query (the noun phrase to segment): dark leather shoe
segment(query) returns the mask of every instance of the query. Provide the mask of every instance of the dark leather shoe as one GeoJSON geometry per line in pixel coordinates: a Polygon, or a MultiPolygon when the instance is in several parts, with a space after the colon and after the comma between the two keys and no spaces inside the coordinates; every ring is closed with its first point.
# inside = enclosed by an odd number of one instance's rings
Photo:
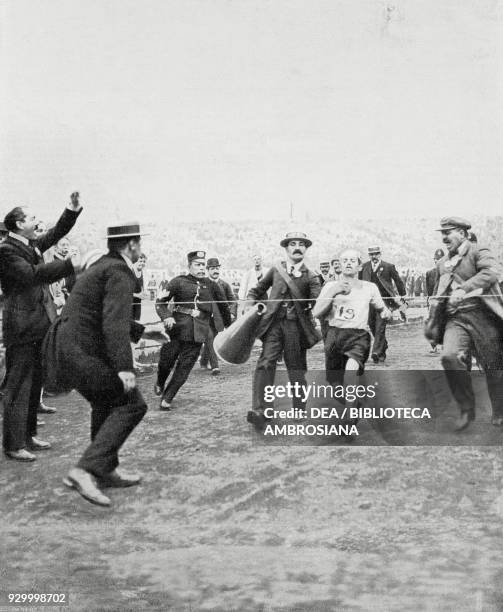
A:
{"type": "Polygon", "coordinates": [[[98,489],[94,478],[90,473],[80,468],[72,468],[67,477],[63,479],[63,483],[70,488],[74,489],[86,500],[94,504],[102,506],[111,506],[111,500],[98,489]]]}
{"type": "Polygon", "coordinates": [[[266,423],[271,420],[265,417],[263,411],[253,409],[253,410],[248,411],[247,416],[247,422],[253,424],[257,429],[261,429],[265,427],[266,423]]]}
{"type": "Polygon", "coordinates": [[[379,362],[379,357],[375,354],[373,353],[371,356],[372,361],[376,364],[379,362]]]}
{"type": "Polygon", "coordinates": [[[170,411],[172,406],[171,402],[166,401],[168,400],[162,399],[160,403],[160,405],[159,409],[162,411],[170,411]]]}
{"type": "Polygon", "coordinates": [[[14,451],[5,451],[5,455],[9,458],[15,460],[25,462],[32,462],[36,460],[36,456],[25,449],[21,449],[14,451]]]}
{"type": "Polygon", "coordinates": [[[37,412],[43,414],[52,414],[57,412],[57,409],[53,407],[48,406],[42,402],[41,401],[38,407],[37,412]]]}
{"type": "Polygon", "coordinates": [[[475,415],[470,412],[463,412],[456,421],[455,426],[455,431],[460,432],[466,429],[471,423],[475,419],[475,415]]]}
{"type": "Polygon", "coordinates": [[[115,470],[99,480],[100,484],[104,487],[109,487],[120,488],[134,486],[140,484],[141,480],[141,476],[137,474],[130,474],[117,470],[115,470]]]}
{"type": "Polygon", "coordinates": [[[217,368],[213,368],[211,371],[211,374],[214,376],[220,375],[220,370],[217,366],[217,368]]]}
{"type": "Polygon", "coordinates": [[[39,439],[35,437],[33,437],[28,440],[27,445],[30,450],[36,451],[47,450],[51,449],[52,445],[48,442],[39,439]]]}
{"type": "Polygon", "coordinates": [[[498,427],[503,427],[503,417],[492,417],[492,425],[498,427]]]}

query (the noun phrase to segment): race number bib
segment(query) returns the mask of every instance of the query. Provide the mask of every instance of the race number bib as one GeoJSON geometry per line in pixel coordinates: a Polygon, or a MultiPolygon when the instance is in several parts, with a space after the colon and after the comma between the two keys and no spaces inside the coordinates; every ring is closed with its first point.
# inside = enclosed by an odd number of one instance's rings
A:
{"type": "Polygon", "coordinates": [[[344,305],[334,305],[335,317],[337,319],[347,321],[351,320],[355,318],[355,313],[354,309],[348,306],[344,305]]]}

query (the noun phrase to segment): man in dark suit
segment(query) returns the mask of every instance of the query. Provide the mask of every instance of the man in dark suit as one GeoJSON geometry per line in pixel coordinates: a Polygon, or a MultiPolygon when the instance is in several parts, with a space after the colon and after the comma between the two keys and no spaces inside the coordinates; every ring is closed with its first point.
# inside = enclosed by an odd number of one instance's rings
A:
{"type": "MultiPolygon", "coordinates": [[[[220,373],[218,358],[213,347],[214,338],[220,332],[224,330],[225,326],[219,309],[218,304],[214,303],[207,338],[201,350],[200,364],[202,368],[210,366],[212,375],[219,375],[220,373]]],[[[235,320],[237,315],[237,301],[231,287],[227,282],[220,278],[220,264],[218,258],[209,258],[206,265],[209,278],[220,287],[224,295],[230,310],[231,318],[231,322],[235,320]]]]}
{"type": "MultiPolygon", "coordinates": [[[[368,250],[370,260],[364,263],[361,271],[359,275],[360,279],[376,284],[382,297],[387,307],[391,310],[395,310],[400,307],[400,303],[404,304],[405,288],[396,268],[393,264],[382,261],[380,247],[370,247],[368,250]],[[397,293],[402,299],[398,298],[397,293]]],[[[388,344],[386,337],[386,330],[387,320],[380,317],[378,312],[371,306],[369,317],[369,326],[374,338],[373,346],[371,356],[372,360],[376,363],[385,361],[388,344]]]]}
{"type": "Polygon", "coordinates": [[[87,500],[98,505],[108,506],[112,502],[98,489],[96,479],[104,486],[123,487],[139,484],[140,476],[118,471],[119,450],[135,427],[142,419],[147,409],[146,403],[136,386],[130,338],[132,315],[132,299],[136,281],[133,265],[140,255],[141,235],[138,223],[108,227],[108,252],[89,267],[78,279],[63,309],[60,319],[52,327],[45,340],[46,357],[54,361],[63,387],[76,389],[91,403],[91,442],[77,464],[64,480],[66,485],[75,489],[87,500]]]}
{"type": "Polygon", "coordinates": [[[38,222],[37,217],[30,207],[15,207],[5,216],[4,223],[9,233],[7,238],[0,246],[0,280],[4,297],[3,328],[3,341],[6,348],[7,373],[5,382],[3,436],[4,453],[12,459],[23,461],[33,461],[37,458],[29,450],[44,450],[50,448],[50,443],[37,439],[37,409],[39,405],[42,385],[41,346],[45,334],[57,314],[49,289],[49,284],[73,273],[79,257],[48,263],[43,262],[42,254],[70,231],[80,213],[79,194],[75,192],[71,197],[71,202],[52,229],[37,237],[36,233],[38,222]]]}
{"type": "MultiPolygon", "coordinates": [[[[311,310],[321,290],[319,276],[307,268],[303,261],[307,250],[312,244],[305,234],[300,232],[291,232],[279,244],[285,249],[286,261],[273,266],[248,294],[249,305],[258,301],[271,288],[266,314],[261,317],[257,335],[262,341],[262,351],[256,366],[253,388],[253,408],[247,415],[247,421],[261,428],[265,422],[264,410],[271,405],[264,398],[265,387],[274,383],[277,361],[283,353],[291,384],[306,385],[305,374],[307,370],[306,351],[322,338],[320,333],[316,330],[311,310]]],[[[305,405],[301,398],[294,398],[294,408],[304,409],[305,405]]]]}
{"type": "Polygon", "coordinates": [[[441,358],[450,388],[460,410],[460,416],[456,424],[456,431],[464,430],[475,418],[475,399],[469,372],[473,352],[485,373],[492,407],[492,424],[503,428],[503,296],[498,282],[499,268],[495,258],[489,249],[472,242],[468,239],[469,222],[459,217],[446,217],[441,220],[439,230],[449,253],[439,261],[439,279],[435,295],[442,296],[449,295],[446,313],[446,320],[441,358]],[[479,291],[480,295],[469,295],[479,291]]]}
{"type": "Polygon", "coordinates": [[[167,411],[171,409],[173,400],[178,391],[187,379],[201,351],[201,347],[208,335],[214,304],[216,302],[225,327],[229,326],[231,322],[230,310],[223,292],[218,285],[205,276],[205,261],[206,253],[202,251],[193,251],[187,254],[189,274],[175,277],[168,284],[168,292],[157,301],[156,310],[170,336],[171,341],[164,344],[161,349],[158,368],[158,376],[154,392],[162,397],[159,409],[167,411]],[[173,375],[168,383],[167,380],[174,367],[173,375]]]}

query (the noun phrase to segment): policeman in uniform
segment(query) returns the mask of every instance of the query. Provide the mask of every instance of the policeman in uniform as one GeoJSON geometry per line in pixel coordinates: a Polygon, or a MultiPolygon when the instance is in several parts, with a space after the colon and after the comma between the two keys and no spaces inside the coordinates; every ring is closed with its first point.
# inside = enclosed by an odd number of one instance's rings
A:
{"type": "Polygon", "coordinates": [[[425,275],[425,282],[426,294],[428,298],[434,295],[436,285],[437,285],[439,277],[438,263],[445,255],[444,251],[440,248],[435,251],[433,260],[434,262],[434,267],[427,271],[425,275]]]}
{"type": "Polygon", "coordinates": [[[230,310],[224,294],[219,285],[205,276],[206,251],[193,251],[187,254],[188,266],[188,274],[175,277],[168,284],[167,293],[158,300],[156,306],[157,313],[163,321],[171,339],[161,348],[155,394],[162,395],[160,409],[167,411],[171,409],[173,399],[188,377],[200,353],[202,344],[206,341],[213,309],[213,303],[217,303],[225,328],[231,324],[230,310]],[[173,375],[168,383],[167,380],[174,367],[173,375]]]}
{"type": "MultiPolygon", "coordinates": [[[[427,306],[429,306],[429,298],[434,295],[436,286],[438,282],[439,276],[438,263],[445,255],[444,251],[440,248],[435,250],[434,257],[434,267],[426,271],[425,276],[425,286],[427,298],[427,306]]],[[[435,342],[430,342],[431,346],[431,353],[437,353],[437,346],[435,342]]]]}

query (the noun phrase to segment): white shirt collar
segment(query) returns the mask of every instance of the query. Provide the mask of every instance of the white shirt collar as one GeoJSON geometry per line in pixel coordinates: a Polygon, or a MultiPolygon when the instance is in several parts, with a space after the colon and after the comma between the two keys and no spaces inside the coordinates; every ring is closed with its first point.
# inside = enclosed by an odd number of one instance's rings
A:
{"type": "Polygon", "coordinates": [[[8,233],[9,237],[11,237],[21,242],[27,246],[30,246],[29,240],[23,236],[20,235],[16,233],[9,231],[8,233]]]}
{"type": "Polygon", "coordinates": [[[286,261],[287,267],[289,274],[292,269],[295,271],[299,271],[302,265],[303,265],[303,261],[302,261],[295,263],[290,262],[292,261],[286,261]]]}

